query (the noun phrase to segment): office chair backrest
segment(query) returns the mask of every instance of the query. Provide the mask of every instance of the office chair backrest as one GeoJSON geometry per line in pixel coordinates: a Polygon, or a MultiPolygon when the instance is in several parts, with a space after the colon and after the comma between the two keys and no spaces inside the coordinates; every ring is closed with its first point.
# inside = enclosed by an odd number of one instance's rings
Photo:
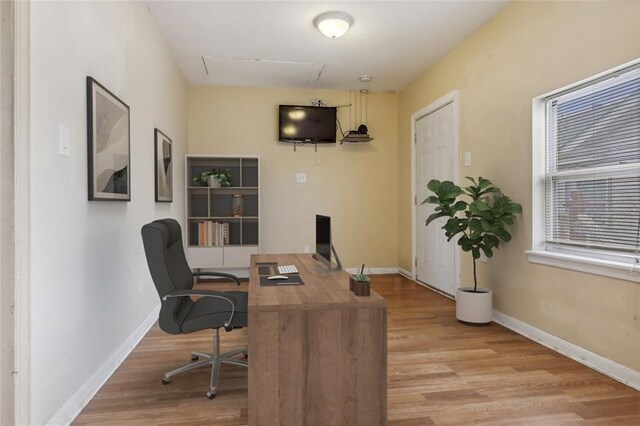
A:
{"type": "Polygon", "coordinates": [[[181,229],[179,223],[173,219],[160,219],[143,226],[141,232],[147,261],[152,278],[161,301],[161,309],[159,319],[159,324],[162,330],[169,333],[180,334],[183,320],[190,310],[194,302],[188,297],[170,298],[166,301],[161,300],[164,296],[178,290],[184,290],[193,288],[193,276],[186,259],[182,242],[181,229]]]}

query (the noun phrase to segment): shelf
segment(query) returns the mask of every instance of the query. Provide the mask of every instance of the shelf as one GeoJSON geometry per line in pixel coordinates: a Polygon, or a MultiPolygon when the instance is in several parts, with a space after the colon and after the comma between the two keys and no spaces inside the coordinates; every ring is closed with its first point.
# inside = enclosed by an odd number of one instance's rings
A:
{"type": "Polygon", "coordinates": [[[233,186],[229,187],[213,188],[205,186],[188,186],[187,189],[190,190],[212,190],[216,191],[233,190],[257,190],[260,188],[256,187],[245,187],[233,186]]]}
{"type": "Polygon", "coordinates": [[[207,246],[189,245],[188,248],[214,248],[233,247],[252,247],[256,248],[259,246],[255,244],[229,244],[227,245],[215,245],[207,246]]]}
{"type": "Polygon", "coordinates": [[[340,141],[341,144],[345,142],[352,143],[369,142],[373,140],[368,134],[352,133],[348,133],[350,134],[345,135],[340,141]]]}
{"type": "Polygon", "coordinates": [[[256,220],[260,219],[256,216],[249,216],[227,217],[223,217],[217,216],[219,217],[188,217],[188,220],[242,220],[240,219],[249,220],[256,220]]]}

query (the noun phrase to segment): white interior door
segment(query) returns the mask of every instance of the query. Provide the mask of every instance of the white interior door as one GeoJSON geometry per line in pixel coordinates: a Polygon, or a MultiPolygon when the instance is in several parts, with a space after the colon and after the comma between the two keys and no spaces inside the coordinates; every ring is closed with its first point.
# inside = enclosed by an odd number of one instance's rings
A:
{"type": "Polygon", "coordinates": [[[435,211],[433,204],[420,204],[428,195],[427,182],[432,179],[455,181],[456,159],[454,153],[455,139],[454,103],[450,102],[444,106],[420,118],[415,122],[416,164],[416,194],[417,198],[416,213],[416,279],[451,295],[455,294],[455,256],[456,246],[454,241],[448,242],[442,229],[447,218],[441,218],[425,227],[427,217],[435,211]]]}

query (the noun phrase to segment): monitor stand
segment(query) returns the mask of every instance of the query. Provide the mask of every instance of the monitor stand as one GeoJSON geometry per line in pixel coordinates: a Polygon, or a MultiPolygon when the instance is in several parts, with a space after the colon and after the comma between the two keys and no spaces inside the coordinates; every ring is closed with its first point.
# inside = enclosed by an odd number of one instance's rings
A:
{"type": "MultiPolygon", "coordinates": [[[[333,253],[334,257],[336,261],[336,266],[332,268],[331,264],[327,264],[325,259],[321,259],[321,263],[322,261],[326,267],[319,268],[317,272],[335,271],[341,271],[342,267],[341,262],[334,247],[332,243],[331,245],[331,249],[333,253]]],[[[320,258],[320,256],[317,257],[320,258]]]]}
{"type": "Polygon", "coordinates": [[[334,246],[332,243],[331,248],[333,253],[336,261],[336,267],[334,268],[330,268],[331,270],[335,270],[337,271],[342,270],[342,266],[339,258],[334,246]]]}

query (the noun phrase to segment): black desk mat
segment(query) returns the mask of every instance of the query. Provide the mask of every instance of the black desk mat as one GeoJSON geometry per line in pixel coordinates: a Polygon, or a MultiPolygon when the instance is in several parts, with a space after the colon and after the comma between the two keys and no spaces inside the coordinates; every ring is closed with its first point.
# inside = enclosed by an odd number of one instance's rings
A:
{"type": "Polygon", "coordinates": [[[297,274],[286,274],[289,278],[285,280],[268,280],[268,277],[274,275],[279,275],[277,268],[278,264],[275,262],[257,262],[256,265],[258,268],[258,273],[260,280],[260,286],[287,286],[304,285],[302,278],[297,274]]]}
{"type": "Polygon", "coordinates": [[[279,279],[277,280],[269,280],[267,275],[260,277],[260,286],[276,286],[280,287],[285,286],[291,286],[304,285],[304,283],[300,276],[296,274],[287,275],[289,278],[286,280],[279,279]]]}

